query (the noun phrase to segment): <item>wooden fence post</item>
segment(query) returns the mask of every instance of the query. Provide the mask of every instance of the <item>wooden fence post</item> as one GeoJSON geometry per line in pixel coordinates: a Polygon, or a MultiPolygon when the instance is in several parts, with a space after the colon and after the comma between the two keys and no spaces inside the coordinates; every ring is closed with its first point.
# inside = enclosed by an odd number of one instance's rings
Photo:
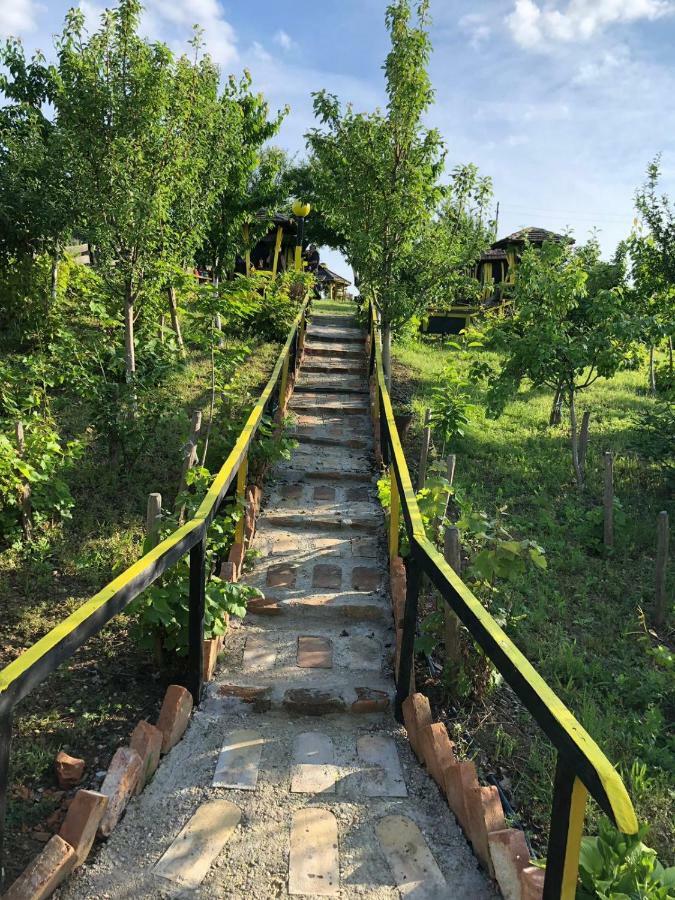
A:
{"type": "Polygon", "coordinates": [[[603,500],[604,510],[604,521],[603,540],[604,546],[609,548],[613,547],[614,541],[613,498],[614,494],[613,487],[613,467],[614,461],[612,452],[606,451],[604,454],[604,496],[603,500]]]}
{"type": "MultiPolygon", "coordinates": [[[[31,489],[29,482],[24,481],[21,488],[20,503],[20,513],[22,530],[26,541],[30,541],[32,536],[32,512],[31,489]]],[[[23,423],[18,420],[15,425],[15,430],[18,454],[23,458],[25,451],[25,439],[23,423]]]]}
{"type": "Polygon", "coordinates": [[[431,437],[431,429],[430,424],[431,410],[427,409],[425,413],[424,422],[424,427],[418,475],[418,482],[417,491],[423,490],[425,484],[428,455],[431,437]]]}
{"type": "MultiPolygon", "coordinates": [[[[448,605],[445,600],[441,599],[444,609],[444,639],[446,654],[446,660],[450,662],[453,673],[457,670],[462,661],[459,622],[458,617],[448,605]]],[[[444,557],[457,575],[461,577],[461,555],[459,531],[455,525],[446,528],[444,539],[444,557]]]]}
{"type": "Polygon", "coordinates": [[[162,499],[160,493],[151,493],[148,495],[146,515],[146,534],[149,540],[150,547],[153,548],[159,543],[159,528],[161,520],[161,507],[162,499]]]}
{"type": "Polygon", "coordinates": [[[666,613],[666,574],[668,561],[669,541],[669,519],[667,511],[662,511],[658,515],[657,524],[656,582],[655,599],[655,624],[659,626],[664,625],[666,613]]]}

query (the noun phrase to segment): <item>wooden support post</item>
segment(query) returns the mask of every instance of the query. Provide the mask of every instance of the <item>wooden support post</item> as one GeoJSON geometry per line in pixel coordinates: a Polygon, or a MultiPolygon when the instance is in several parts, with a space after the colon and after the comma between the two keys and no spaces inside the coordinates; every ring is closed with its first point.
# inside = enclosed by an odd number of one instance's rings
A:
{"type": "Polygon", "coordinates": [[[12,735],[12,722],[13,716],[11,703],[7,701],[0,707],[0,891],[5,887],[5,839],[7,824],[6,820],[7,802],[10,784],[9,774],[10,754],[12,735]]]}
{"type": "Polygon", "coordinates": [[[411,683],[414,676],[414,649],[418,609],[418,604],[422,572],[414,544],[406,561],[406,597],[402,628],[401,648],[400,650],[398,676],[396,685],[395,716],[398,722],[403,722],[402,705],[411,692],[411,683]]]}
{"type": "MultiPolygon", "coordinates": [[[[444,609],[444,639],[446,654],[446,658],[450,663],[452,670],[456,671],[461,663],[462,659],[460,636],[460,624],[457,616],[444,599],[440,599],[444,609]]],[[[446,529],[444,537],[444,557],[457,575],[461,577],[461,551],[459,531],[456,526],[451,526],[446,529]]]]}
{"type": "Polygon", "coordinates": [[[286,409],[286,393],[288,384],[289,366],[289,354],[286,354],[282,367],[279,392],[278,420],[281,424],[284,418],[286,409]]]}
{"type": "Polygon", "coordinates": [[[188,688],[192,694],[194,706],[200,705],[203,682],[203,658],[206,568],[205,570],[205,536],[190,551],[189,576],[188,660],[188,688]]]}
{"type": "Polygon", "coordinates": [[[604,496],[603,500],[604,510],[604,523],[603,540],[604,546],[609,548],[613,547],[614,541],[613,500],[613,454],[607,450],[604,454],[604,496]]]}
{"type": "Polygon", "coordinates": [[[451,487],[453,485],[456,466],[456,454],[449,454],[447,458],[447,479],[451,487]]]}
{"type": "Polygon", "coordinates": [[[389,540],[389,555],[391,561],[399,555],[399,539],[400,517],[400,498],[393,464],[390,467],[390,517],[389,540]]]}
{"type": "Polygon", "coordinates": [[[574,900],[577,888],[579,856],[588,792],[583,784],[565,764],[559,755],[556,767],[544,889],[543,894],[544,900],[574,900]]]}
{"type": "Polygon", "coordinates": [[[237,475],[236,498],[241,508],[241,517],[237,525],[235,533],[235,543],[239,543],[243,544],[244,540],[245,518],[245,510],[242,508],[245,501],[246,488],[248,471],[248,455],[246,455],[240,464],[237,475]]]}
{"type": "Polygon", "coordinates": [[[665,623],[667,598],[666,585],[666,577],[669,549],[669,519],[667,511],[661,511],[658,516],[657,523],[656,583],[655,598],[655,611],[654,620],[657,627],[661,626],[665,623]]]}
{"type": "Polygon", "coordinates": [[[277,228],[274,251],[273,264],[272,272],[275,277],[277,273],[279,254],[281,246],[283,235],[283,226],[279,225],[277,228]]]}
{"type": "Polygon", "coordinates": [[[425,413],[423,434],[418,475],[418,483],[417,490],[419,491],[424,488],[426,477],[426,473],[431,436],[430,417],[431,419],[431,410],[427,409],[425,413]]]}
{"type": "Polygon", "coordinates": [[[162,499],[160,493],[151,493],[148,495],[146,515],[146,533],[150,548],[154,548],[159,543],[159,529],[161,521],[161,507],[162,499]]]}
{"type": "MultiPolygon", "coordinates": [[[[23,481],[19,500],[21,523],[23,534],[26,541],[30,541],[32,537],[32,511],[31,488],[28,481],[23,481]]],[[[23,458],[25,451],[25,442],[24,427],[22,421],[17,421],[15,425],[15,430],[18,454],[23,458]]]]}

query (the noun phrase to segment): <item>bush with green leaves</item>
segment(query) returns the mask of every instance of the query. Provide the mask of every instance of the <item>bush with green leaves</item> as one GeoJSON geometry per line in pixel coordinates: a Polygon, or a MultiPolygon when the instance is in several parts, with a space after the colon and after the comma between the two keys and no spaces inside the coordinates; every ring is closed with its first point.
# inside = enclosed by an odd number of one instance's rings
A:
{"type": "Polygon", "coordinates": [[[465,385],[454,366],[448,365],[445,370],[441,380],[441,384],[433,389],[431,403],[431,416],[430,423],[434,432],[438,435],[442,444],[440,455],[443,459],[446,449],[459,437],[463,437],[465,428],[469,423],[471,414],[475,408],[470,402],[465,385]]]}
{"type": "Polygon", "coordinates": [[[579,873],[580,883],[576,896],[578,900],[675,900],[675,867],[666,869],[658,862],[656,852],[642,843],[648,829],[644,825],[635,836],[622,834],[605,817],[599,821],[599,836],[582,838],[579,873]]]}

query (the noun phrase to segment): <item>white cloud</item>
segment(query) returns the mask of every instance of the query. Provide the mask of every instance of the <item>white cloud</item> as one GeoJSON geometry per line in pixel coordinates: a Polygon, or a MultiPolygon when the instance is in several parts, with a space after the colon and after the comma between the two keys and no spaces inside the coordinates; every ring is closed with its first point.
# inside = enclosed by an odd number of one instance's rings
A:
{"type": "Polygon", "coordinates": [[[279,29],[274,36],[274,42],[280,46],[284,51],[289,51],[295,47],[295,43],[285,30],[279,29]]]}
{"type": "Polygon", "coordinates": [[[618,69],[626,69],[630,64],[630,55],[627,48],[623,46],[618,46],[613,49],[604,51],[593,59],[582,63],[573,79],[575,84],[588,85],[602,80],[609,76],[613,76],[618,69]]]}
{"type": "Polygon", "coordinates": [[[532,49],[546,49],[557,43],[586,41],[611,25],[632,23],[641,20],[654,20],[675,12],[675,6],[671,0],[569,0],[563,9],[550,4],[543,6],[533,0],[516,0],[513,10],[507,17],[507,24],[514,38],[521,46],[532,49]]]}
{"type": "Polygon", "coordinates": [[[174,0],[168,3],[163,0],[147,0],[143,16],[143,28],[151,37],[175,43],[176,37],[182,46],[191,35],[191,27],[196,24],[202,29],[205,46],[215,62],[221,65],[228,65],[237,61],[236,35],[234,29],[224,16],[224,11],[218,0],[174,0]]]}
{"type": "Polygon", "coordinates": [[[7,37],[11,36],[18,37],[25,33],[35,31],[37,27],[39,14],[45,11],[44,6],[31,0],[6,0],[0,4],[0,35],[7,37]]]}
{"type": "Polygon", "coordinates": [[[488,21],[488,17],[483,14],[472,13],[462,16],[459,20],[458,25],[461,30],[469,34],[470,38],[470,46],[475,49],[479,49],[491,35],[492,31],[488,21]]]}

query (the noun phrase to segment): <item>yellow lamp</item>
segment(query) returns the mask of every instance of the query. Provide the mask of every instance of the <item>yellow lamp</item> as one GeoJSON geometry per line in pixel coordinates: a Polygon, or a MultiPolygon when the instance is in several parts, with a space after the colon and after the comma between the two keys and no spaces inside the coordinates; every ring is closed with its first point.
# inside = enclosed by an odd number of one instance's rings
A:
{"type": "Polygon", "coordinates": [[[311,208],[309,203],[304,202],[299,200],[295,200],[292,205],[292,210],[293,214],[297,217],[302,218],[306,217],[309,213],[311,208]]]}
{"type": "Polygon", "coordinates": [[[296,245],[295,250],[295,271],[302,271],[302,246],[304,235],[304,223],[305,217],[310,213],[310,204],[296,199],[292,205],[292,211],[298,220],[298,228],[296,245]]]}

